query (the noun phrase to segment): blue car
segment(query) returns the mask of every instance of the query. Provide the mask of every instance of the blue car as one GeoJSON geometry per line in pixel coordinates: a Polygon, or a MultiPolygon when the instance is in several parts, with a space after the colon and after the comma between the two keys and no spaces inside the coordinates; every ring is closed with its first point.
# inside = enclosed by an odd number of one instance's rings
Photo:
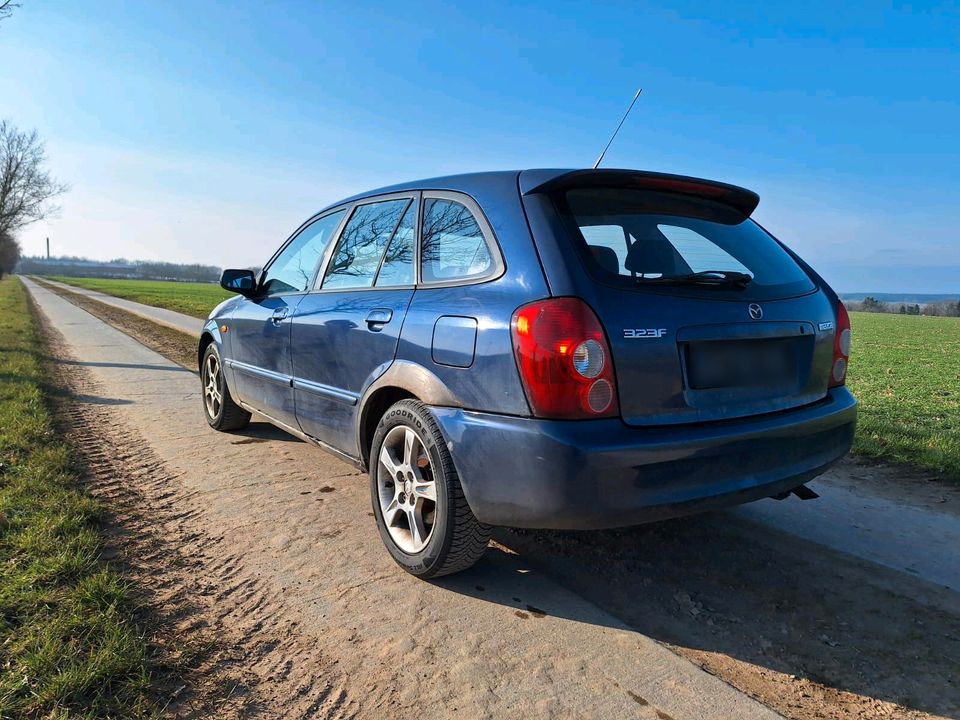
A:
{"type": "Polygon", "coordinates": [[[198,351],[205,413],[210,426],[225,431],[242,428],[254,414],[368,471],[373,510],[382,540],[397,563],[416,576],[428,578],[463,570],[481,558],[493,527],[596,529],[632,525],[786,494],[813,495],[804,485],[849,452],[856,422],[856,402],[845,386],[850,343],[850,320],[835,292],[802,259],[750,218],[760,198],[741,186],[640,170],[535,170],[460,175],[408,183],[356,195],[322,210],[297,229],[260,271],[225,270],[220,284],[239,295],[215,308],[204,328],[198,351]]]}

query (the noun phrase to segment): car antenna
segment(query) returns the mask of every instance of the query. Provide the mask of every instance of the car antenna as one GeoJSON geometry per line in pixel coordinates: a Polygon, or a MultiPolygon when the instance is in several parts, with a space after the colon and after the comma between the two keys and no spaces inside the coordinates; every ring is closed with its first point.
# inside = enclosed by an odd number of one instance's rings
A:
{"type": "Polygon", "coordinates": [[[633,107],[642,92],[642,88],[639,88],[636,93],[610,139],[593,166],[593,169],[597,169],[601,163],[606,153],[633,107]]]}

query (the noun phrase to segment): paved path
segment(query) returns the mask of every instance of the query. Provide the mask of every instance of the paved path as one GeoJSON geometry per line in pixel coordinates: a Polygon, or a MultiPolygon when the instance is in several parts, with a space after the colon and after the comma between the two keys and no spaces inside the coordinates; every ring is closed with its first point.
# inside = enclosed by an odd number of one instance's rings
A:
{"type": "Polygon", "coordinates": [[[289,613],[346,677],[342,707],[351,707],[364,717],[417,714],[427,717],[557,717],[775,720],[779,715],[531,567],[513,551],[492,549],[476,569],[435,583],[421,582],[400,571],[383,550],[370,514],[367,479],[351,467],[312,447],[253,424],[245,440],[212,431],[203,420],[198,378],[52,292],[23,279],[43,313],[62,334],[72,355],[93,374],[102,394],[130,427],[135,428],[194,500],[184,510],[215,531],[231,554],[230,593],[224,594],[224,610],[253,583],[273,589],[263,592],[270,614],[289,613]]]}
{"type": "Polygon", "coordinates": [[[97,291],[65,284],[42,277],[43,281],[58,288],[96,300],[103,303],[135,314],[160,324],[199,338],[204,321],[192,316],[166,309],[160,308],[113,296],[97,291]]]}

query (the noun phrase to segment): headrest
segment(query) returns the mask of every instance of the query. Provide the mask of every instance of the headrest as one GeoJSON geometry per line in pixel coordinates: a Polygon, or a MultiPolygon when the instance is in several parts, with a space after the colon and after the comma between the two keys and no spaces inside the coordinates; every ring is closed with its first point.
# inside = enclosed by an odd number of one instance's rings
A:
{"type": "Polygon", "coordinates": [[[619,259],[615,251],[611,248],[599,245],[588,245],[596,262],[605,270],[615,275],[620,273],[619,259]]]}
{"type": "Polygon", "coordinates": [[[673,275],[677,273],[676,259],[677,255],[673,247],[668,241],[652,238],[642,238],[632,242],[625,261],[625,268],[629,271],[638,275],[651,274],[673,275]]]}

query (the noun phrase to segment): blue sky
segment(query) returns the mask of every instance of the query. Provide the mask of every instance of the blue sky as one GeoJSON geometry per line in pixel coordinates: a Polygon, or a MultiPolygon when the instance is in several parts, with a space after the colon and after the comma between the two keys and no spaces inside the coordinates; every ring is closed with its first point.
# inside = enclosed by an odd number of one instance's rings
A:
{"type": "Polygon", "coordinates": [[[40,253],[49,234],[54,253],[208,262],[222,266],[258,264],[310,213],[344,195],[406,179],[485,169],[591,165],[637,86],[645,91],[604,164],[698,175],[746,185],[762,195],[756,218],[812,262],[840,291],[959,292],[960,273],[960,6],[953,3],[527,3],[406,3],[144,2],[24,0],[0,29],[0,115],[43,134],[55,174],[72,185],[58,218],[21,233],[26,253],[40,253]]]}

